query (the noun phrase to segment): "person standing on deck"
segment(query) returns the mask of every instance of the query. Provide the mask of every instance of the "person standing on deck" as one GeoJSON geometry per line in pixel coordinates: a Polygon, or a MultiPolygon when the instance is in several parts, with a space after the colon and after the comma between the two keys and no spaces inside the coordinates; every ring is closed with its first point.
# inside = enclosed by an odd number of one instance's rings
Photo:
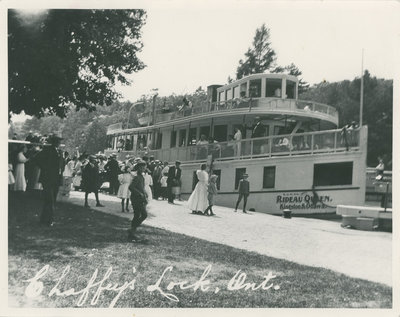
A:
{"type": "Polygon", "coordinates": [[[243,174],[243,180],[242,178],[239,182],[239,189],[238,187],[239,196],[237,201],[236,206],[234,211],[237,212],[237,209],[243,197],[244,204],[243,202],[243,213],[247,213],[246,210],[247,199],[249,195],[250,191],[250,184],[248,180],[248,174],[244,173],[246,174],[243,174]]]}
{"type": "Polygon", "coordinates": [[[241,145],[242,135],[241,130],[237,127],[235,127],[235,133],[233,139],[234,137],[235,143],[235,156],[241,156],[241,145]]]}
{"type": "MultiPolygon", "coordinates": [[[[251,138],[260,138],[265,136],[265,127],[262,123],[261,119],[258,115],[256,118],[255,116],[255,124],[250,128],[252,131],[251,138]]],[[[264,141],[265,140],[254,140],[253,143],[253,154],[261,154],[261,147],[264,141]]]]}

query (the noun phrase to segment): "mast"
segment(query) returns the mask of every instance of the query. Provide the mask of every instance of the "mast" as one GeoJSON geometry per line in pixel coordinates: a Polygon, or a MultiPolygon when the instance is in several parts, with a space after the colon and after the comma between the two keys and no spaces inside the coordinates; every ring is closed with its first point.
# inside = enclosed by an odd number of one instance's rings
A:
{"type": "Polygon", "coordinates": [[[363,65],[364,53],[364,49],[362,49],[362,56],[361,73],[361,80],[360,97],[360,121],[359,125],[361,129],[362,126],[363,120],[363,92],[364,88],[363,73],[363,65]]]}

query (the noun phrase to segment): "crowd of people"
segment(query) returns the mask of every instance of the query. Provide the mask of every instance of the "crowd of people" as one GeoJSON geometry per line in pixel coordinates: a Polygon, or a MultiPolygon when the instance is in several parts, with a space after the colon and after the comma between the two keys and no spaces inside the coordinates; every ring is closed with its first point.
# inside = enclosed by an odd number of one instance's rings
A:
{"type": "MultiPolygon", "coordinates": [[[[60,145],[62,138],[54,134],[45,137],[29,134],[23,143],[16,141],[9,144],[9,189],[19,195],[26,191],[41,190],[44,203],[39,222],[46,226],[52,226],[55,203],[58,196],[69,196],[71,189],[81,190],[85,193],[84,198],[84,207],[90,208],[88,200],[89,194],[93,193],[96,200],[96,207],[104,207],[101,203],[99,197],[99,191],[103,191],[110,195],[114,195],[121,199],[121,212],[130,212],[130,204],[133,210],[133,217],[128,235],[128,241],[136,241],[140,240],[136,235],[136,229],[147,217],[146,206],[153,200],[166,200],[173,205],[176,198],[180,200],[182,171],[180,167],[181,162],[177,161],[171,167],[167,161],[163,162],[152,156],[135,157],[128,155],[122,160],[117,160],[117,154],[113,153],[107,157],[103,152],[95,155],[80,154],[77,149],[72,156],[67,152],[62,150],[60,145]]],[[[217,192],[217,175],[209,175],[206,164],[202,164],[200,169],[196,173],[198,182],[188,201],[188,207],[194,214],[215,215],[212,209],[217,192]]],[[[240,183],[238,205],[244,196],[244,213],[249,189],[246,174],[243,179],[240,183]]]]}
{"type": "Polygon", "coordinates": [[[180,199],[181,175],[180,162],[176,161],[173,166],[155,159],[154,156],[132,157],[128,155],[122,160],[117,160],[117,154],[112,154],[108,157],[101,153],[95,155],[79,154],[78,150],[72,157],[68,152],[61,150],[60,146],[62,138],[56,135],[42,136],[29,134],[23,142],[16,141],[9,144],[9,160],[8,165],[9,189],[19,195],[27,191],[41,190],[43,200],[43,209],[40,216],[40,223],[46,226],[52,226],[55,203],[58,195],[68,196],[72,188],[82,190],[85,194],[84,207],[89,208],[88,197],[90,193],[94,194],[97,207],[103,207],[99,199],[99,191],[102,190],[121,199],[121,212],[128,212],[131,203],[134,215],[128,237],[131,242],[139,239],[135,236],[136,228],[147,218],[146,205],[153,199],[161,199],[173,204],[176,198],[180,199]]]}

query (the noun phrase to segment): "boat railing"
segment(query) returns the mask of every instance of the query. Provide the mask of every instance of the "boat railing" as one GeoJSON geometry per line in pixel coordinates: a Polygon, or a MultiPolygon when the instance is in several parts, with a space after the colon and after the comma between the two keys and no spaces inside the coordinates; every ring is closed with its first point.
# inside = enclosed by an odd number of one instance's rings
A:
{"type": "Polygon", "coordinates": [[[341,152],[359,150],[360,129],[353,130],[344,135],[342,129],[334,130],[302,133],[270,136],[266,137],[246,139],[239,141],[230,141],[178,147],[154,150],[148,150],[147,153],[153,155],[158,159],[164,161],[170,161],[180,160],[184,162],[191,162],[204,161],[211,155],[214,160],[231,160],[262,157],[291,156],[341,152]]]}
{"type": "MultiPolygon", "coordinates": [[[[165,122],[171,120],[185,117],[201,115],[202,114],[230,111],[241,111],[246,110],[250,112],[253,110],[259,109],[276,111],[285,110],[294,112],[315,113],[320,113],[332,117],[336,119],[339,116],[337,110],[333,107],[328,105],[310,101],[290,99],[274,98],[254,98],[256,99],[247,98],[243,99],[238,98],[230,100],[217,102],[211,102],[203,103],[199,105],[190,107],[183,107],[177,111],[166,111],[161,109],[157,109],[155,115],[155,123],[165,122]]],[[[152,121],[152,112],[147,112],[137,115],[143,125],[154,124],[152,121]]]]}

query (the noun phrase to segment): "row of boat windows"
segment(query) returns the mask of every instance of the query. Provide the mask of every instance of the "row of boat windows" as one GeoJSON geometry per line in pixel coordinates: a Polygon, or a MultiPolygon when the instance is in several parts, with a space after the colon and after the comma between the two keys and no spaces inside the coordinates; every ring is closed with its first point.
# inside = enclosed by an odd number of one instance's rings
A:
{"type": "Polygon", "coordinates": [[[286,88],[282,87],[282,79],[266,79],[263,86],[262,79],[254,79],[236,86],[224,90],[219,92],[219,101],[224,101],[233,99],[238,98],[250,97],[254,98],[267,97],[274,97],[281,98],[283,93],[284,93],[283,97],[291,99],[296,99],[296,82],[288,80],[286,80],[286,88]],[[262,88],[264,87],[264,91],[262,88]]]}
{"type": "MultiPolygon", "coordinates": [[[[330,163],[314,164],[313,182],[314,186],[327,186],[350,185],[352,184],[353,168],[353,162],[342,162],[338,163],[330,163]]],[[[275,188],[276,166],[267,166],[263,168],[262,189],[271,189],[275,188]]],[[[235,185],[234,189],[237,191],[239,182],[243,177],[246,172],[246,168],[235,168],[235,185]]],[[[218,176],[217,181],[217,189],[220,190],[221,180],[222,175],[220,169],[215,169],[212,173],[218,176]]],[[[194,189],[198,181],[196,171],[193,172],[192,191],[194,189]]],[[[252,182],[250,173],[249,181],[252,182]]]]}
{"type": "MultiPolygon", "coordinates": [[[[246,138],[246,132],[240,124],[233,124],[231,134],[228,135],[228,125],[214,125],[211,132],[211,126],[191,127],[193,128],[175,130],[171,131],[169,148],[196,145],[202,134],[208,140],[211,135],[216,142],[225,142],[232,138],[235,132],[235,128],[239,128],[242,132],[242,138],[246,138]]],[[[134,141],[134,135],[114,137],[110,137],[108,141],[108,148],[119,149],[129,151],[134,150],[141,150],[145,148],[154,150],[162,148],[163,138],[163,132],[156,131],[154,139],[150,141],[149,134],[139,134],[134,141]]],[[[279,135],[288,133],[288,128],[283,126],[276,126],[275,124],[273,131],[273,135],[279,135]]],[[[269,136],[269,126],[264,124],[264,136],[269,136]]]]}

